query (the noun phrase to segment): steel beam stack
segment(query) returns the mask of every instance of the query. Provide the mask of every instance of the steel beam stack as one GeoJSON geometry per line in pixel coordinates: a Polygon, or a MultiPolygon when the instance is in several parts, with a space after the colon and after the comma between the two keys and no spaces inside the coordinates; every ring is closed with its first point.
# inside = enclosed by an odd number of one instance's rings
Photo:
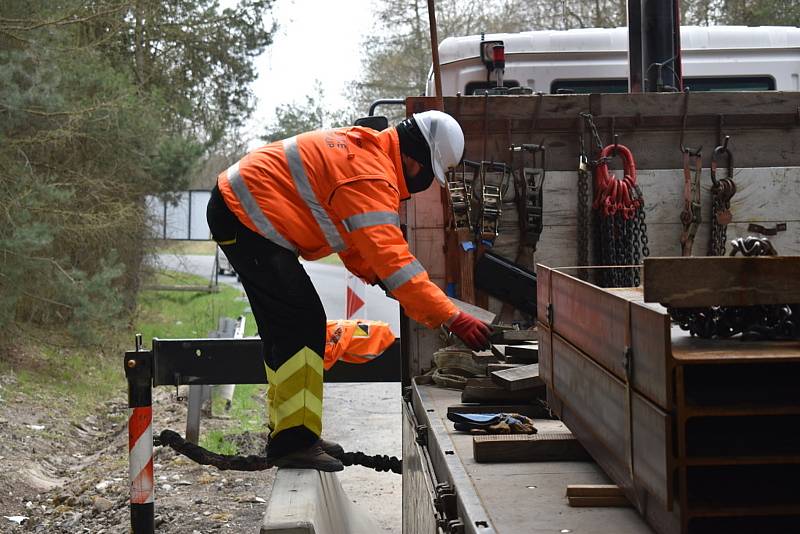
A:
{"type": "MultiPolygon", "coordinates": [[[[800,341],[744,342],[736,339],[710,340],[694,338],[671,324],[665,307],[654,303],[645,303],[642,288],[602,289],[568,274],[577,271],[537,266],[540,373],[547,386],[550,405],[655,530],[663,534],[760,532],[768,529],[780,532],[800,532],[800,376],[800,341]]],[[[759,283],[756,277],[740,283],[743,292],[754,291],[746,286],[759,283]]]]}

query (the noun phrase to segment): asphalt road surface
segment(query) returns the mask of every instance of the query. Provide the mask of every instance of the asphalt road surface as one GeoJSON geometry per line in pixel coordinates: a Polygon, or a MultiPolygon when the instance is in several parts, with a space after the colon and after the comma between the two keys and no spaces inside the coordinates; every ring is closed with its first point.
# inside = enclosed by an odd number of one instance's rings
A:
{"type": "MultiPolygon", "coordinates": [[[[332,265],[319,262],[306,262],[301,260],[321,298],[328,319],[346,318],[346,269],[340,265],[332,265]]],[[[378,286],[366,286],[366,313],[359,314],[357,318],[384,321],[389,324],[395,336],[399,337],[400,330],[399,321],[399,307],[398,302],[388,297],[378,286]]],[[[189,255],[161,254],[157,257],[158,265],[167,269],[209,277],[214,276],[214,256],[206,255],[189,255]]],[[[242,288],[235,276],[219,275],[219,282],[242,288]]]]}

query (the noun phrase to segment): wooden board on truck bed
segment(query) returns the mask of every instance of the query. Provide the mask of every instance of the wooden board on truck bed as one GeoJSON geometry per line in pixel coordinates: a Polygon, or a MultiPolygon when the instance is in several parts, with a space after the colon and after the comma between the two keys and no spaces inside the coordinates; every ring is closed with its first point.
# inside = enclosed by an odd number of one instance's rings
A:
{"type": "MultiPolygon", "coordinates": [[[[594,462],[582,461],[489,464],[476,462],[473,458],[473,435],[454,431],[452,422],[446,419],[448,407],[458,403],[458,391],[415,383],[412,387],[412,405],[419,424],[427,424],[428,445],[434,470],[440,482],[448,482],[454,485],[456,495],[470,501],[459,510],[465,523],[464,534],[541,534],[565,531],[587,534],[653,534],[651,530],[632,508],[570,508],[565,492],[566,486],[573,484],[595,485],[612,483],[594,462]],[[445,462],[451,471],[450,479],[446,478],[445,462]],[[472,515],[463,515],[467,508],[472,515]]],[[[404,441],[414,441],[415,435],[404,436],[404,441]]],[[[404,512],[414,512],[404,508],[404,512]]]]}

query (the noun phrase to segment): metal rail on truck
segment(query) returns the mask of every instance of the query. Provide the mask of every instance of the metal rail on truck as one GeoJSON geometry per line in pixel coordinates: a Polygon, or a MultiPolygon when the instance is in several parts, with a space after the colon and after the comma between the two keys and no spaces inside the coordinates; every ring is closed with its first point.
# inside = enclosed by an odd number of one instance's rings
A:
{"type": "MultiPolygon", "coordinates": [[[[403,405],[404,416],[403,437],[404,478],[403,485],[404,507],[404,518],[408,513],[417,516],[417,523],[431,523],[446,533],[471,534],[492,534],[496,532],[480,499],[475,491],[469,476],[440,418],[431,415],[434,411],[432,402],[427,393],[418,387],[418,383],[426,378],[416,377],[407,391],[403,405]],[[428,507],[426,503],[420,503],[416,506],[406,506],[406,498],[413,498],[405,490],[423,487],[424,479],[433,479],[435,483],[431,497],[433,507],[428,507]],[[409,435],[405,432],[411,432],[416,447],[409,446],[409,435]],[[426,520],[424,515],[432,510],[434,521],[426,520]],[[419,466],[420,472],[412,472],[413,466],[419,466]]],[[[413,532],[436,532],[436,530],[414,530],[413,532]]]]}

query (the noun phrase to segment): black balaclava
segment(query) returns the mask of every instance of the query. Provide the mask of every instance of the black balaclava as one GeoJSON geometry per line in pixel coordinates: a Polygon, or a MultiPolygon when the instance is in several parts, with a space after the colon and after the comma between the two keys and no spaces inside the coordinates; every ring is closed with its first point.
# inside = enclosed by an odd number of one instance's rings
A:
{"type": "Polygon", "coordinates": [[[403,168],[404,176],[409,193],[416,193],[426,190],[432,183],[434,176],[431,160],[430,148],[413,117],[403,121],[396,126],[399,139],[401,152],[418,162],[423,167],[417,174],[410,176],[406,169],[404,163],[403,168]]]}

